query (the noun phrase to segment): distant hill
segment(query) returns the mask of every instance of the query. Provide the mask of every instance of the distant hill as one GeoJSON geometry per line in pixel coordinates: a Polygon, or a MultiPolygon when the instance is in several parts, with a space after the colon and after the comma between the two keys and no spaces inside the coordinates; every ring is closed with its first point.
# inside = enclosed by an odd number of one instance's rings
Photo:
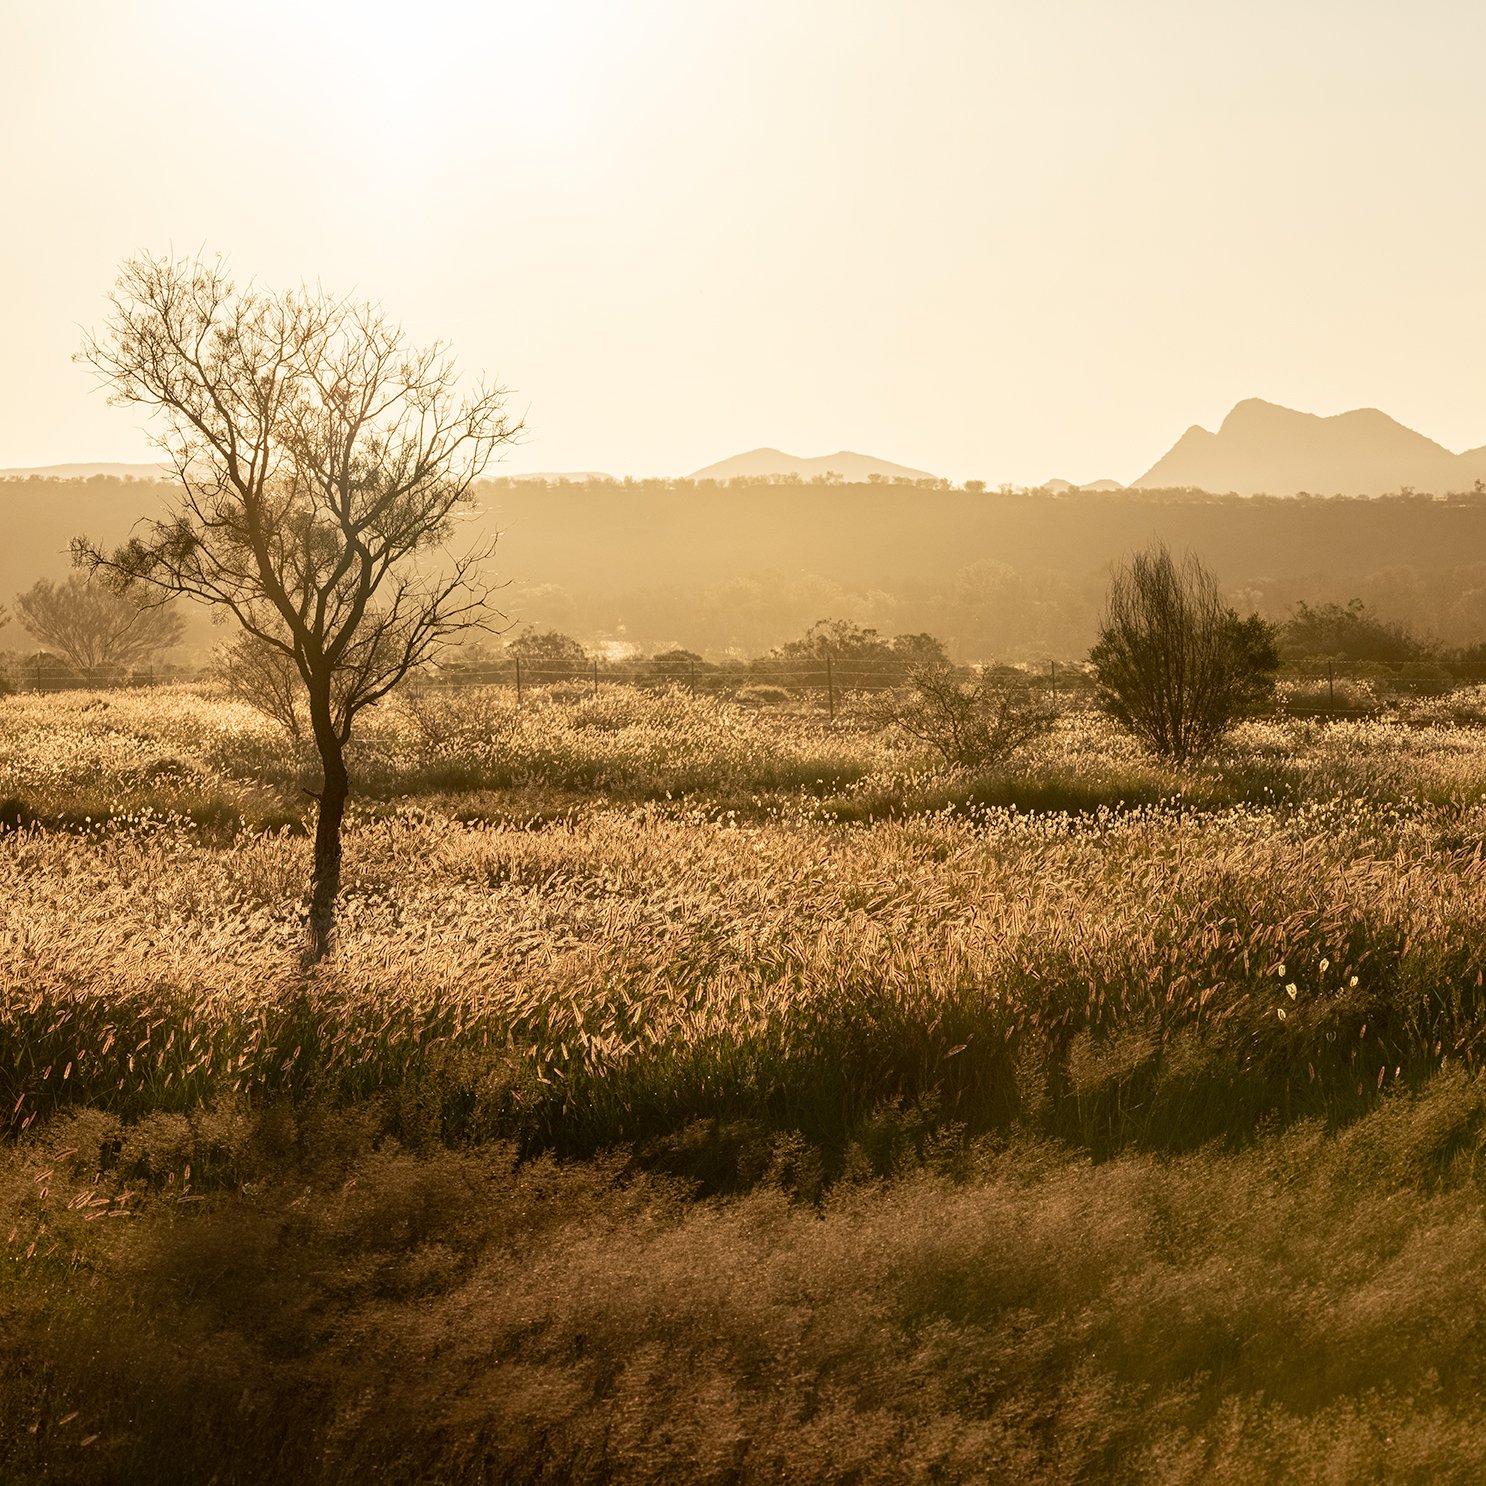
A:
{"type": "MultiPolygon", "coordinates": [[[[803,633],[820,618],[845,618],[892,633],[933,632],[963,659],[1078,657],[1094,641],[1111,565],[1158,536],[1178,552],[1195,551],[1214,567],[1233,603],[1282,619],[1294,602],[1371,602],[1385,615],[1452,644],[1486,643],[1486,496],[1266,500],[1140,489],[1115,493],[941,489],[930,499],[896,483],[809,486],[768,480],[700,500],[690,479],[556,484],[508,477],[484,482],[460,542],[499,536],[492,574],[505,584],[496,603],[513,624],[557,628],[586,641],[686,647],[709,655],[756,654],[803,633]]],[[[14,609],[14,596],[40,578],[66,578],[71,538],[83,534],[107,545],[124,540],[135,522],[161,513],[173,493],[166,480],[0,480],[0,601],[14,609]]],[[[194,610],[183,655],[201,656],[227,636],[194,610]]],[[[34,643],[14,620],[0,631],[0,651],[26,652],[34,643]]]]}
{"type": "Polygon", "coordinates": [[[846,483],[866,483],[872,475],[896,482],[933,478],[928,472],[899,465],[870,456],[848,451],[817,457],[799,457],[771,448],[759,448],[696,470],[690,478],[724,481],[729,479],[792,476],[807,480],[820,476],[837,475],[846,483]]]}
{"type": "Polygon", "coordinates": [[[1044,482],[1042,488],[1054,494],[1064,494],[1077,491],[1100,493],[1114,492],[1127,488],[1118,482],[1111,479],[1103,479],[1080,485],[1076,485],[1061,479],[1053,479],[1044,482]]]}
{"type": "Polygon", "coordinates": [[[1161,459],[1132,484],[1132,488],[1157,489],[1187,487],[1218,493],[1292,495],[1302,491],[1318,494],[1377,495],[1409,488],[1437,493],[1472,490],[1475,480],[1486,477],[1486,448],[1456,454],[1376,409],[1361,409],[1326,417],[1299,412],[1258,399],[1238,402],[1215,433],[1198,426],[1191,427],[1161,459]]]}
{"type": "Polygon", "coordinates": [[[165,466],[153,464],[101,463],[97,464],[63,464],[35,467],[0,468],[0,479],[53,479],[76,480],[102,476],[119,479],[141,479],[153,481],[160,479],[165,470],[165,466]]]}
{"type": "MultiPolygon", "coordinates": [[[[597,471],[542,471],[511,473],[510,478],[525,481],[543,481],[553,484],[566,484],[599,485],[609,482],[615,482],[616,477],[608,473],[597,471]]],[[[494,468],[489,472],[493,476],[502,473],[494,468]]]]}

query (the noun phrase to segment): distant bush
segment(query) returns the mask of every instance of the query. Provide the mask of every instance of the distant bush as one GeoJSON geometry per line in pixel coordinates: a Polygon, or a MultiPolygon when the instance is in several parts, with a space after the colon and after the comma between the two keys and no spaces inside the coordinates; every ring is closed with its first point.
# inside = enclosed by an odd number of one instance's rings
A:
{"type": "Polygon", "coordinates": [[[277,724],[288,741],[297,749],[306,745],[311,734],[308,707],[298,670],[291,657],[244,630],[215,654],[211,671],[234,700],[244,702],[277,724]]]}
{"type": "Polygon", "coordinates": [[[1307,677],[1282,683],[1277,690],[1277,699],[1282,710],[1297,716],[1319,717],[1334,716],[1371,716],[1382,710],[1382,703],[1369,679],[1340,678],[1332,679],[1307,677]]]}
{"type": "Polygon", "coordinates": [[[1370,607],[1357,598],[1343,606],[1333,602],[1313,607],[1303,601],[1297,603],[1290,618],[1281,625],[1277,639],[1283,658],[1290,660],[1321,659],[1392,663],[1419,661],[1433,657],[1436,648],[1411,634],[1405,626],[1380,619],[1370,607]]]}
{"type": "Polygon", "coordinates": [[[649,657],[643,664],[642,675],[664,681],[681,682],[689,681],[711,669],[698,653],[682,648],[673,648],[649,657]]]}
{"type": "Polygon", "coordinates": [[[839,661],[876,664],[888,668],[944,664],[948,660],[943,643],[928,633],[900,634],[890,639],[873,628],[865,628],[845,620],[820,620],[802,637],[778,647],[774,653],[781,660],[798,662],[802,660],[824,661],[827,657],[839,661]]]}
{"type": "Polygon", "coordinates": [[[414,727],[424,761],[465,757],[485,761],[511,740],[519,715],[501,694],[489,688],[467,689],[442,689],[420,681],[404,687],[400,696],[403,707],[414,727]]]}
{"type": "Polygon", "coordinates": [[[792,700],[790,692],[783,686],[761,683],[753,683],[740,688],[735,695],[735,699],[740,705],[752,707],[765,707],[786,705],[792,700]]]}
{"type": "Polygon", "coordinates": [[[540,631],[529,625],[507,644],[506,652],[513,659],[517,659],[532,680],[547,680],[576,676],[588,670],[593,661],[582,644],[572,637],[554,630],[540,631]]]}

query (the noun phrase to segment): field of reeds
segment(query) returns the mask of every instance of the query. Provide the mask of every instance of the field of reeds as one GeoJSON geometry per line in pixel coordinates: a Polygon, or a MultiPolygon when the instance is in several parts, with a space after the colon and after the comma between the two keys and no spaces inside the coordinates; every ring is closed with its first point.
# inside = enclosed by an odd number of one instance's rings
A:
{"type": "Polygon", "coordinates": [[[419,693],[381,708],[358,746],[335,951],[308,978],[299,970],[311,769],[265,721],[204,689],[0,699],[0,1259],[0,1481],[1474,1480],[1486,1472],[1486,1308],[1473,1281],[1485,1243],[1486,737],[1464,695],[1357,722],[1273,718],[1240,727],[1221,759],[1183,775],[1151,762],[1104,720],[1082,711],[993,778],[949,773],[848,706],[837,717],[611,687],[591,697],[419,693]]]}

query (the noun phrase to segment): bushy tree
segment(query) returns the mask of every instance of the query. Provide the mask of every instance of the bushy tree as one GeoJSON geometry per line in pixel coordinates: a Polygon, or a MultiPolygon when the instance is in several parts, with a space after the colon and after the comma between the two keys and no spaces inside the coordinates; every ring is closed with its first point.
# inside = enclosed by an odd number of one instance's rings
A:
{"type": "Polygon", "coordinates": [[[327,951],[341,872],[341,832],[350,783],[345,754],[356,719],[453,638],[486,620],[488,547],[453,548],[458,519],[471,507],[473,482],[520,427],[504,415],[504,390],[483,386],[464,396],[444,346],[414,347],[378,307],[305,288],[283,292],[234,285],[222,263],[141,257],[124,265],[104,333],[88,338],[81,353],[120,402],[151,409],[178,487],[167,513],[114,553],[82,540],[73,547],[77,561],[125,586],[193,596],[226,611],[261,646],[283,658],[297,673],[321,769],[306,957],[311,964],[327,951]]]}
{"type": "Polygon", "coordinates": [[[649,657],[643,668],[652,676],[661,680],[684,681],[691,679],[706,669],[706,663],[701,655],[696,652],[680,647],[674,647],[649,657]]]}
{"type": "Polygon", "coordinates": [[[178,643],[185,627],[173,605],[142,603],[139,595],[120,592],[75,572],[62,583],[42,579],[16,598],[16,606],[22,625],[34,638],[64,657],[86,680],[95,681],[147,661],[178,643]]]}
{"type": "Polygon", "coordinates": [[[818,620],[802,637],[779,646],[774,654],[783,659],[836,660],[877,663],[886,666],[933,665],[947,663],[943,643],[928,633],[904,634],[889,638],[872,627],[863,627],[848,620],[818,620]]]}
{"type": "Polygon", "coordinates": [[[1110,587],[1097,642],[1090,653],[1100,705],[1155,753],[1181,765],[1207,756],[1236,721],[1273,700],[1275,674],[1280,664],[1275,627],[1257,616],[1243,618],[1222,603],[1216,578],[1194,554],[1177,563],[1163,542],[1131,557],[1116,573],[1110,587]]]}
{"type": "Polygon", "coordinates": [[[507,643],[507,654],[519,659],[529,678],[535,681],[572,677],[588,670],[592,664],[591,657],[579,641],[556,630],[541,630],[528,626],[507,643]]]}
{"type": "Polygon", "coordinates": [[[874,628],[860,626],[848,620],[818,620],[803,636],[779,646],[775,653],[779,658],[789,660],[822,660],[828,655],[834,659],[883,662],[891,657],[891,642],[874,628]]]}
{"type": "Polygon", "coordinates": [[[1410,633],[1403,624],[1381,620],[1371,608],[1358,598],[1343,606],[1334,602],[1312,606],[1303,601],[1297,602],[1290,617],[1280,626],[1279,643],[1284,656],[1296,659],[1337,659],[1356,662],[1400,663],[1429,659],[1436,653],[1434,647],[1410,633]]]}

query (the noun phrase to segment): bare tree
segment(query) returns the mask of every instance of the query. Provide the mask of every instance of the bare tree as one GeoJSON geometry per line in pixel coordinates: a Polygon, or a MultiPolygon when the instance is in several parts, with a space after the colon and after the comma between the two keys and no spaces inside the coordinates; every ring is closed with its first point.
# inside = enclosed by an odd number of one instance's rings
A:
{"type": "Polygon", "coordinates": [[[1207,756],[1237,719],[1259,708],[1272,695],[1279,662],[1274,627],[1255,615],[1245,619],[1222,603],[1215,575],[1192,553],[1178,566],[1163,542],[1133,556],[1113,577],[1097,642],[1089,655],[1097,675],[1099,704],[1156,753],[1181,765],[1207,756]]]}
{"type": "Polygon", "coordinates": [[[455,550],[455,528],[472,503],[472,483],[521,426],[504,414],[505,390],[483,385],[463,396],[445,346],[413,347],[377,306],[335,298],[318,288],[278,292],[234,285],[222,263],[141,257],[123,266],[104,333],[87,338],[79,358],[95,367],[117,402],[149,407],[158,419],[157,443],[173,466],[180,487],[166,519],[144,523],[127,544],[111,554],[82,539],[73,546],[76,560],[127,585],[145,584],[221,606],[260,645],[289,661],[298,676],[321,769],[306,960],[315,963],[329,947],[342,861],[341,831],[350,784],[345,755],[355,719],[457,634],[487,621],[489,542],[455,550]]]}
{"type": "Polygon", "coordinates": [[[125,594],[75,573],[59,584],[43,578],[16,598],[16,608],[23,627],[38,641],[58,653],[91,681],[148,660],[179,642],[185,627],[181,618],[169,604],[142,604],[137,596],[125,594]]]}

